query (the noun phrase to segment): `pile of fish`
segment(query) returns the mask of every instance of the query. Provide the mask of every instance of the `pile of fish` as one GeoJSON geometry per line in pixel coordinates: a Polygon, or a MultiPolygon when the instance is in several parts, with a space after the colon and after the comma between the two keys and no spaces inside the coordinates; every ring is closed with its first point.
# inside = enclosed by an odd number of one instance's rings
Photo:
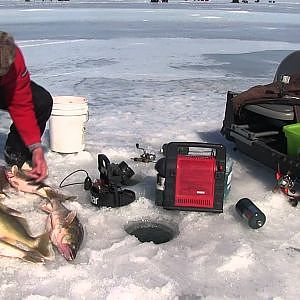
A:
{"type": "Polygon", "coordinates": [[[74,197],[67,196],[58,192],[58,191],[43,183],[35,183],[31,178],[27,176],[25,171],[21,170],[15,165],[9,170],[4,166],[0,166],[0,198],[7,197],[7,191],[10,186],[19,191],[36,194],[44,198],[44,202],[39,207],[48,214],[44,233],[34,238],[31,234],[27,222],[20,212],[6,206],[0,202],[0,256],[13,257],[23,259],[21,260],[37,263],[43,263],[47,260],[54,260],[54,252],[52,248],[52,243],[66,260],[70,261],[74,260],[83,240],[84,232],[83,227],[76,215],[76,212],[68,210],[62,203],[66,200],[72,200],[74,197]]]}

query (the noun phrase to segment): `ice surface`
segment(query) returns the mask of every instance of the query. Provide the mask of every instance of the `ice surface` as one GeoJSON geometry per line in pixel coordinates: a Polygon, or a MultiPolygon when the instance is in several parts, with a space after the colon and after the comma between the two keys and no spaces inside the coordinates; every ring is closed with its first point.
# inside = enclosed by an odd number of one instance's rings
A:
{"type": "MultiPolygon", "coordinates": [[[[128,206],[117,209],[93,207],[82,185],[66,187],[64,191],[78,196],[77,201],[67,203],[68,208],[76,210],[86,232],[83,244],[74,263],[68,263],[57,253],[55,261],[42,265],[32,265],[15,259],[1,258],[0,299],[56,299],[299,299],[300,291],[296,281],[299,277],[299,208],[291,207],[283,196],[272,192],[275,181],[274,172],[239,153],[232,151],[233,145],[219,134],[223,119],[227,90],[245,90],[253,85],[271,82],[278,64],[287,54],[300,48],[299,20],[299,2],[281,2],[271,5],[267,2],[234,5],[226,1],[211,1],[207,3],[181,2],[153,5],[147,2],[121,2],[71,1],[67,3],[32,1],[2,1],[0,11],[1,30],[9,31],[14,35],[23,52],[33,80],[45,87],[54,95],[78,95],[87,97],[89,104],[89,116],[85,136],[86,148],[82,153],[63,155],[48,150],[47,155],[50,173],[46,183],[57,187],[63,178],[76,169],[85,169],[93,179],[98,178],[97,153],[104,153],[114,162],[126,161],[141,179],[140,183],[132,187],[136,192],[138,199],[128,206]],[[232,189],[224,204],[224,213],[219,215],[206,213],[167,211],[155,206],[154,199],[156,174],[153,164],[143,165],[129,159],[140,154],[135,147],[136,142],[159,155],[160,146],[170,141],[223,142],[234,162],[233,169],[232,189]],[[176,238],[165,244],[142,243],[125,232],[124,225],[142,219],[176,224],[180,232],[176,238]],[[235,214],[234,205],[241,197],[249,197],[267,216],[267,223],[260,230],[252,230],[235,214]]],[[[43,232],[46,215],[38,209],[39,198],[28,194],[12,193],[5,203],[23,212],[34,234],[43,232]]],[[[6,114],[1,112],[0,146],[3,147],[10,122],[6,114]]],[[[85,174],[79,173],[70,178],[69,182],[83,181],[85,174]]],[[[49,147],[49,134],[47,130],[42,140],[49,147]]]]}

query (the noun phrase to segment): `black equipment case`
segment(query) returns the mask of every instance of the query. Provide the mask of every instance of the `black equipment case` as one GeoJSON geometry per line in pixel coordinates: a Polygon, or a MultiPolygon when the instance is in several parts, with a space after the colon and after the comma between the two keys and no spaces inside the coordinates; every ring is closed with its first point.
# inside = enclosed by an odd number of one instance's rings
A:
{"type": "Polygon", "coordinates": [[[227,139],[234,142],[237,149],[258,161],[275,170],[279,169],[283,173],[291,173],[296,177],[300,177],[300,162],[299,157],[292,157],[287,154],[287,140],[283,131],[283,126],[295,123],[297,124],[296,111],[300,106],[300,97],[290,95],[284,91],[284,83],[281,83],[282,78],[287,77],[287,75],[291,75],[300,73],[299,64],[300,66],[300,51],[295,51],[286,57],[279,65],[273,82],[283,86],[283,90],[280,94],[277,99],[262,99],[256,103],[248,104],[243,107],[238,115],[234,113],[233,105],[234,97],[240,93],[228,91],[225,115],[221,132],[227,139]]]}
{"type": "Polygon", "coordinates": [[[164,157],[157,161],[155,168],[157,172],[156,205],[161,206],[167,209],[188,210],[194,211],[215,212],[219,213],[223,212],[224,183],[226,167],[226,150],[224,146],[220,144],[199,143],[193,142],[171,142],[163,146],[164,157]]]}

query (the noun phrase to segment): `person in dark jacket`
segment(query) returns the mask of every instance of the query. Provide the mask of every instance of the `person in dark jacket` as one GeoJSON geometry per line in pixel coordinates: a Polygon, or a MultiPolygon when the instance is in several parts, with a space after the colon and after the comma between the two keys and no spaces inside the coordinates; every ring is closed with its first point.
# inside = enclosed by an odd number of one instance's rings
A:
{"type": "Polygon", "coordinates": [[[43,147],[41,143],[41,137],[44,131],[52,110],[53,100],[49,92],[34,82],[30,80],[30,75],[25,64],[24,58],[20,48],[16,45],[12,36],[5,32],[0,31],[0,108],[8,111],[13,122],[5,144],[4,155],[5,160],[8,165],[16,165],[20,167],[26,162],[32,163],[32,169],[28,174],[37,181],[41,181],[47,177],[48,171],[47,163],[45,159],[43,147]]]}

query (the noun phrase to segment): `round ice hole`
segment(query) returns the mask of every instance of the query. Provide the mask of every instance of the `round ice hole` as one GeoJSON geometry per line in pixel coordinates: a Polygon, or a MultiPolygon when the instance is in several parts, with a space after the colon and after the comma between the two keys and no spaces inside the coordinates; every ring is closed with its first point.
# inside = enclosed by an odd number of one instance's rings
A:
{"type": "Polygon", "coordinates": [[[141,243],[148,242],[152,242],[155,244],[160,244],[165,243],[171,240],[178,235],[178,228],[174,225],[169,225],[164,223],[160,223],[155,221],[148,221],[142,220],[144,221],[139,221],[133,222],[125,227],[125,231],[129,234],[135,236],[141,243]]]}

